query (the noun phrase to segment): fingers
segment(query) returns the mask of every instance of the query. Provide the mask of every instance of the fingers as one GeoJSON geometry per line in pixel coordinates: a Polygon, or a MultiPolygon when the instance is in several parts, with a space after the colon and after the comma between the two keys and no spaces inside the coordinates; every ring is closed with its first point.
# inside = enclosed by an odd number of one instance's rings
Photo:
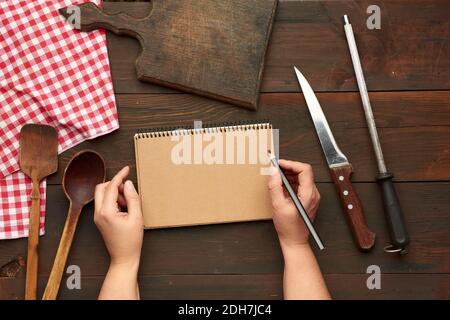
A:
{"type": "Polygon", "coordinates": [[[320,203],[320,194],[317,188],[315,187],[312,195],[310,199],[309,200],[309,205],[308,216],[312,219],[310,220],[314,220],[315,217],[320,203]]]}
{"type": "Polygon", "coordinates": [[[293,188],[298,185],[297,194],[301,201],[311,218],[314,218],[316,212],[320,202],[320,194],[314,182],[314,176],[313,171],[311,165],[304,163],[292,161],[284,160],[279,160],[280,167],[284,169],[293,188]],[[292,178],[294,178],[297,180],[295,184],[292,178]],[[296,173],[296,177],[292,176],[296,173]]]}
{"type": "Polygon", "coordinates": [[[300,173],[309,167],[311,167],[309,164],[296,161],[295,161],[280,159],[279,162],[279,164],[283,169],[291,171],[296,174],[298,174],[300,173]]]}
{"type": "Polygon", "coordinates": [[[321,197],[319,192],[317,188],[316,186],[315,191],[314,201],[315,200],[314,210],[317,211],[317,210],[319,206],[321,197]]]}
{"type": "Polygon", "coordinates": [[[115,175],[112,179],[107,185],[104,193],[103,204],[106,209],[107,210],[112,212],[116,209],[119,196],[119,190],[120,186],[123,182],[124,179],[128,176],[129,172],[129,168],[130,167],[126,166],[115,175]]]}
{"type": "MultiPolygon", "coordinates": [[[[104,182],[106,183],[99,184],[96,186],[95,193],[95,209],[98,210],[100,209],[103,203],[104,196],[106,188],[109,183],[110,182],[104,182]]],[[[123,193],[124,187],[122,183],[119,187],[118,199],[117,200],[118,204],[122,207],[126,207],[127,205],[126,201],[123,195],[123,193]]]]}
{"type": "Polygon", "coordinates": [[[106,193],[110,194],[110,191],[116,191],[118,192],[120,187],[123,183],[123,180],[128,176],[130,168],[127,166],[123,168],[111,179],[111,180],[108,184],[107,188],[106,193]]]}
{"type": "Polygon", "coordinates": [[[132,216],[142,215],[140,203],[139,196],[133,184],[130,180],[129,180],[125,182],[124,187],[124,196],[128,210],[128,214],[132,216]]]}
{"type": "Polygon", "coordinates": [[[102,207],[104,196],[105,190],[108,183],[106,182],[104,183],[103,183],[96,185],[95,190],[94,200],[95,204],[95,209],[96,211],[100,209],[102,207]]]}
{"type": "Polygon", "coordinates": [[[123,194],[124,194],[124,184],[122,183],[119,187],[118,201],[117,201],[121,207],[125,207],[127,206],[125,198],[123,194]]]}
{"type": "Polygon", "coordinates": [[[305,194],[312,193],[315,187],[313,171],[311,165],[304,163],[285,160],[280,160],[279,163],[282,168],[290,171],[294,173],[298,174],[298,182],[299,186],[298,190],[298,194],[300,197],[300,193],[305,194]]]}
{"type": "Polygon", "coordinates": [[[268,187],[272,202],[272,206],[275,208],[279,208],[285,201],[286,199],[283,188],[282,181],[280,174],[277,170],[276,172],[269,177],[268,187]]]}
{"type": "Polygon", "coordinates": [[[279,163],[281,167],[285,170],[288,170],[295,174],[297,174],[299,178],[299,183],[302,184],[302,181],[307,184],[314,183],[314,177],[312,167],[310,164],[292,161],[286,160],[280,160],[279,163]]]}
{"type": "Polygon", "coordinates": [[[133,225],[143,227],[142,214],[139,196],[131,181],[123,182],[129,172],[129,168],[125,167],[115,175],[111,181],[97,185],[95,192],[95,208],[94,221],[98,228],[105,231],[118,221],[128,221],[133,225]],[[128,209],[124,212],[121,212],[119,205],[128,209]]]}
{"type": "Polygon", "coordinates": [[[127,206],[126,200],[124,196],[123,197],[123,193],[119,193],[117,203],[118,201],[119,206],[122,208],[126,208],[127,206]]]}

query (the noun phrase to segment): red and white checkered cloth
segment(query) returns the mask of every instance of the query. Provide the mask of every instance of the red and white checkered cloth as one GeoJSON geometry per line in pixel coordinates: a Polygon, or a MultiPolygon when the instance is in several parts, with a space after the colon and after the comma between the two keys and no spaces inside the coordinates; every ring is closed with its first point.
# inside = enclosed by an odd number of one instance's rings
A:
{"type": "MultiPolygon", "coordinates": [[[[30,204],[31,181],[19,171],[18,161],[20,129],[25,123],[39,123],[52,125],[57,129],[60,153],[86,140],[111,132],[119,127],[106,44],[106,36],[104,30],[85,33],[73,29],[59,13],[57,9],[86,1],[60,0],[55,1],[35,0],[9,0],[0,2],[0,193],[0,239],[8,239],[28,236],[28,220],[30,204]]],[[[41,185],[41,233],[44,233],[45,199],[46,184],[44,180],[41,185]]],[[[102,0],[96,0],[97,5],[102,0]]]]}

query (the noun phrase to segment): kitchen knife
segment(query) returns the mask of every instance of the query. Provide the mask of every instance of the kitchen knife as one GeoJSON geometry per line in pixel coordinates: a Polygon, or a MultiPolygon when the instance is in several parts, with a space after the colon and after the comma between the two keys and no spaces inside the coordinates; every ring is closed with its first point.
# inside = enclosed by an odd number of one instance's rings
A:
{"type": "Polygon", "coordinates": [[[370,230],[367,226],[362,205],[350,179],[353,172],[351,165],[346,157],[339,148],[336,142],[317,98],[308,82],[298,69],[294,67],[295,71],[309,110],[321,145],[327,162],[329,167],[331,176],[335,185],[349,225],[351,229],[353,237],[359,249],[366,251],[370,250],[374,246],[375,240],[375,233],[370,230]]]}

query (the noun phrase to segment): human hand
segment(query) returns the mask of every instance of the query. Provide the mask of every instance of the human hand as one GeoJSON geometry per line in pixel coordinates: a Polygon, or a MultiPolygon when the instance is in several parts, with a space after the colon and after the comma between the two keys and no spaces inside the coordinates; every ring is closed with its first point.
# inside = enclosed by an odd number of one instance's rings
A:
{"type": "Polygon", "coordinates": [[[124,183],[124,179],[129,175],[129,167],[127,166],[120,170],[112,180],[96,186],[95,195],[95,209],[94,220],[103,237],[106,246],[111,258],[111,265],[124,265],[138,267],[140,259],[143,237],[143,218],[138,194],[130,179],[124,183]],[[127,208],[127,212],[122,212],[120,208],[127,208]]]}
{"type": "MultiPolygon", "coordinates": [[[[273,210],[273,219],[275,227],[277,231],[281,246],[283,250],[300,245],[308,244],[308,240],[309,232],[289,195],[284,189],[281,177],[277,170],[270,178],[268,185],[271,197],[273,210]]],[[[284,171],[293,188],[297,193],[303,206],[311,219],[314,220],[320,201],[320,195],[315,185],[312,167],[308,164],[298,162],[283,160],[279,160],[279,165],[284,171]]]]}

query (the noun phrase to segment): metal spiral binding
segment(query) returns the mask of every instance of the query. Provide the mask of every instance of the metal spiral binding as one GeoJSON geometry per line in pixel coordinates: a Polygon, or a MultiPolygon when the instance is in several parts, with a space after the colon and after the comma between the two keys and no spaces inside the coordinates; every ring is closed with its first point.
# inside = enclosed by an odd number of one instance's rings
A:
{"type": "Polygon", "coordinates": [[[187,135],[224,132],[252,130],[271,129],[272,125],[269,121],[265,120],[258,121],[244,121],[224,123],[215,123],[203,124],[202,128],[195,128],[191,125],[183,127],[175,128],[177,127],[155,128],[142,129],[134,135],[134,139],[154,138],[163,137],[187,135]]]}

